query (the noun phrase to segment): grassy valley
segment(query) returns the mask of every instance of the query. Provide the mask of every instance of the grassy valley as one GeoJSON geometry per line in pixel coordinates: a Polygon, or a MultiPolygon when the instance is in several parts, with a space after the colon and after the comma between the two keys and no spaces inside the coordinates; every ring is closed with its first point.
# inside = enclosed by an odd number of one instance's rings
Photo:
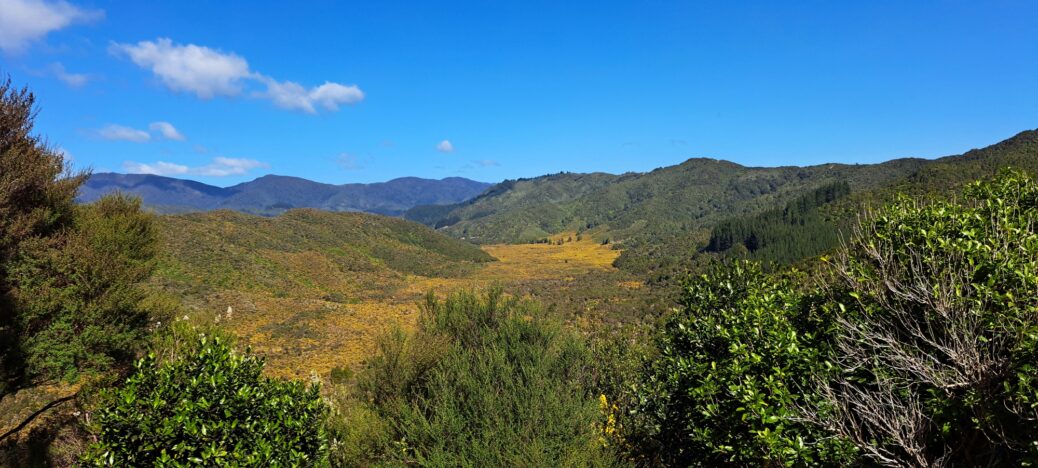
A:
{"type": "Polygon", "coordinates": [[[572,234],[558,237],[558,244],[476,245],[456,240],[410,221],[357,213],[334,213],[311,210],[293,210],[276,217],[261,217],[229,211],[159,216],[162,249],[156,273],[150,282],[155,291],[181,300],[184,312],[172,320],[187,318],[192,324],[225,326],[269,361],[268,370],[276,375],[307,377],[313,373],[325,378],[333,367],[357,367],[373,349],[375,337],[393,325],[414,326],[420,301],[428,291],[444,294],[455,290],[501,288],[558,305],[558,312],[566,317],[616,321],[626,319],[616,309],[632,301],[612,291],[627,278],[611,265],[620,252],[587,238],[577,242],[572,234]],[[590,287],[594,288],[573,295],[570,290],[590,287]]]}

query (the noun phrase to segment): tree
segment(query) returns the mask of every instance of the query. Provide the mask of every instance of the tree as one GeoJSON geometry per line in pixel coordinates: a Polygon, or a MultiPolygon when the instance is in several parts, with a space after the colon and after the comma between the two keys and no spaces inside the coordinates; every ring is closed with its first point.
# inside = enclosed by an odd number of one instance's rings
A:
{"type": "Polygon", "coordinates": [[[207,338],[203,335],[192,350],[184,357],[160,365],[152,355],[138,361],[135,372],[124,385],[107,396],[107,406],[97,412],[98,440],[90,449],[84,459],[85,464],[97,466],[180,466],[195,465],[218,466],[310,466],[327,464],[327,444],[324,427],[327,410],[317,385],[308,386],[298,381],[262,378],[263,360],[248,353],[238,354],[220,338],[207,338]]]}
{"type": "Polygon", "coordinates": [[[17,287],[9,277],[11,268],[22,249],[22,243],[32,240],[39,242],[60,236],[62,229],[71,223],[76,192],[83,179],[83,175],[71,176],[61,154],[48,148],[40,138],[32,133],[35,114],[35,98],[26,88],[18,89],[12,87],[10,79],[0,82],[0,358],[2,365],[0,379],[0,395],[10,392],[23,384],[24,363],[19,345],[21,334],[16,324],[18,312],[11,296],[12,289],[17,287]]]}
{"type": "MultiPolygon", "coordinates": [[[[73,174],[60,153],[51,149],[32,131],[35,116],[34,97],[27,89],[14,89],[9,79],[0,83],[0,364],[0,396],[45,383],[76,383],[84,374],[111,379],[131,365],[144,341],[151,312],[143,303],[147,295],[141,284],[151,275],[156,242],[152,216],[142,211],[138,200],[113,195],[88,206],[76,206],[74,198],[87,174],[73,174]]],[[[46,410],[75,398],[75,394],[59,398],[0,436],[0,442],[15,433],[46,410]]]]}
{"type": "Polygon", "coordinates": [[[828,293],[829,307],[840,316],[834,359],[842,373],[818,386],[826,404],[811,415],[819,425],[854,442],[864,455],[880,465],[938,466],[947,464],[981,466],[1034,464],[1038,459],[1038,269],[1038,183],[1023,173],[1008,171],[991,180],[970,184],[962,201],[924,204],[905,197],[865,219],[851,244],[832,262],[838,280],[828,293]]]}

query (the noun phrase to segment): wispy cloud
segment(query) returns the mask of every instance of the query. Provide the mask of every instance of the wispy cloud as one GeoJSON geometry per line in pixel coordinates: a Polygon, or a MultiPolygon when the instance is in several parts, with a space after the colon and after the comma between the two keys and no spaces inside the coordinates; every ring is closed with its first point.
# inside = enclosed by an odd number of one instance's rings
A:
{"type": "Polygon", "coordinates": [[[263,168],[269,168],[268,164],[256,160],[239,158],[216,157],[211,164],[191,169],[199,175],[208,176],[219,177],[244,174],[254,169],[263,168]]]}
{"type": "Polygon", "coordinates": [[[183,141],[187,138],[177,130],[171,123],[163,121],[156,121],[149,125],[149,131],[142,130],[117,124],[110,124],[96,131],[97,136],[103,139],[119,141],[127,141],[141,143],[152,141],[153,137],[159,137],[170,140],[183,141]]]}
{"type": "Polygon", "coordinates": [[[78,7],[63,0],[54,1],[32,0],[0,0],[0,50],[10,53],[17,53],[22,51],[32,42],[42,38],[49,33],[66,27],[74,23],[90,22],[104,17],[104,10],[91,10],[78,7]]]}
{"type": "Polygon", "coordinates": [[[49,72],[62,81],[73,87],[80,87],[86,84],[90,78],[89,75],[80,73],[72,73],[66,70],[63,64],[59,62],[54,62],[48,68],[49,72]]]}
{"type": "Polygon", "coordinates": [[[185,165],[161,161],[153,163],[142,163],[131,161],[123,162],[123,170],[129,173],[151,174],[164,176],[189,175],[220,177],[245,174],[254,169],[270,167],[265,163],[250,159],[238,158],[216,157],[211,163],[203,166],[192,167],[185,165]]]}
{"type": "Polygon", "coordinates": [[[335,112],[343,105],[354,104],[363,100],[365,96],[362,90],[355,85],[346,85],[329,81],[309,88],[292,81],[280,81],[251,69],[246,59],[236,54],[193,44],[174,44],[170,38],[159,38],[154,41],[141,41],[135,44],[114,43],[108,48],[112,54],[127,57],[140,67],[150,70],[165,86],[174,91],[191,93],[202,99],[210,99],[217,96],[239,96],[250,84],[263,86],[262,90],[252,91],[251,96],[268,100],[280,108],[314,114],[321,110],[335,112]]]}
{"type": "Polygon", "coordinates": [[[336,159],[336,164],[345,171],[354,171],[364,169],[359,157],[349,153],[341,153],[336,159]]]}
{"type": "Polygon", "coordinates": [[[328,111],[337,111],[340,105],[357,103],[364,99],[364,93],[355,85],[345,86],[337,83],[327,82],[322,85],[308,89],[297,83],[289,81],[281,82],[265,77],[263,81],[267,87],[266,92],[256,92],[257,96],[268,98],[277,106],[285,109],[302,111],[311,114],[316,113],[318,107],[328,111]]]}
{"type": "Polygon", "coordinates": [[[130,161],[123,162],[123,170],[129,173],[142,174],[149,174],[165,176],[174,175],[180,175],[187,174],[190,170],[189,166],[160,161],[149,164],[130,161]]]}
{"type": "Polygon", "coordinates": [[[103,139],[110,140],[127,141],[141,143],[150,141],[151,135],[146,131],[120,125],[110,124],[97,131],[97,135],[103,139]]]}
{"type": "Polygon", "coordinates": [[[436,145],[437,151],[444,153],[454,153],[455,149],[452,143],[448,140],[443,140],[436,145]]]}
{"type": "Polygon", "coordinates": [[[149,126],[149,130],[160,135],[164,138],[171,140],[183,141],[186,139],[183,134],[178,131],[173,125],[168,122],[162,121],[155,122],[152,122],[149,126]]]}
{"type": "Polygon", "coordinates": [[[473,161],[473,164],[479,167],[496,167],[500,166],[500,162],[493,160],[485,159],[483,160],[479,160],[473,161]]]}

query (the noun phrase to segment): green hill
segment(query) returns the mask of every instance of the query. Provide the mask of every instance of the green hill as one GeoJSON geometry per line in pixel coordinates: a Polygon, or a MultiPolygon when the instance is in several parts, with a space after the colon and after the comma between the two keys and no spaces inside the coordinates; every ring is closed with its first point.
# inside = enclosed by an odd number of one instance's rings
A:
{"type": "Polygon", "coordinates": [[[352,297],[384,291],[401,283],[406,275],[451,276],[466,272],[478,264],[494,259],[472,244],[452,239],[416,223],[400,219],[359,213],[337,213],[306,209],[289,211],[277,217],[261,217],[227,210],[159,217],[162,252],[157,280],[170,290],[192,292],[197,296],[216,290],[230,290],[291,295],[297,297],[352,297]]]}

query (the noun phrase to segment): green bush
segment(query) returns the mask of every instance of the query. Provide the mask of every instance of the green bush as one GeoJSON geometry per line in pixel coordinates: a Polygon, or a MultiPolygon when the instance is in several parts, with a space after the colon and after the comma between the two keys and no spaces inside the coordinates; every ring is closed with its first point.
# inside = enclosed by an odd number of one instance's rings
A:
{"type": "Polygon", "coordinates": [[[851,440],[875,463],[930,466],[946,462],[974,466],[1015,466],[1038,463],[1038,327],[1038,183],[1024,173],[1008,171],[991,180],[970,184],[961,201],[923,204],[905,197],[868,218],[847,250],[832,262],[839,277],[828,298],[830,308],[841,314],[835,361],[842,371],[838,378],[819,387],[828,402],[827,413],[815,416],[820,424],[851,440]]]}
{"type": "Polygon", "coordinates": [[[655,452],[654,456],[667,464],[713,466],[724,464],[751,465],[837,463],[850,457],[846,445],[831,439],[815,427],[797,421],[797,407],[811,402],[803,392],[815,376],[825,371],[824,335],[830,320],[815,314],[813,306],[797,291],[796,282],[804,278],[765,275],[757,263],[735,262],[729,265],[717,265],[707,274],[689,278],[684,284],[680,307],[667,317],[657,338],[658,354],[647,363],[640,386],[638,412],[650,422],[646,448],[655,452]]]}
{"type": "MultiPolygon", "coordinates": [[[[549,319],[534,304],[502,296],[496,291],[481,297],[469,293],[453,294],[444,300],[428,297],[418,329],[415,333],[395,332],[383,338],[367,369],[358,375],[361,398],[379,417],[359,410],[366,426],[378,426],[379,419],[392,429],[390,441],[376,457],[381,461],[434,466],[598,466],[612,464],[611,454],[599,442],[595,427],[598,416],[596,399],[587,386],[591,355],[580,339],[549,319]]],[[[342,452],[359,452],[356,438],[341,447],[342,452]]],[[[364,460],[349,460],[347,464],[360,464],[364,460]]],[[[349,435],[335,437],[347,441],[349,435]]]]}
{"type": "Polygon", "coordinates": [[[152,216],[142,211],[138,200],[110,195],[91,205],[77,207],[73,221],[61,236],[33,238],[22,241],[20,251],[8,268],[9,281],[14,286],[10,292],[17,314],[14,323],[20,335],[19,345],[27,379],[58,378],[74,382],[80,373],[102,371],[121,365],[129,366],[146,337],[149,314],[143,302],[148,296],[141,284],[152,274],[156,240],[152,216]]]}
{"type": "Polygon", "coordinates": [[[120,387],[106,396],[107,405],[97,412],[98,441],[92,446],[84,459],[84,464],[98,466],[178,466],[195,465],[220,466],[277,466],[322,465],[327,463],[327,444],[324,426],[327,408],[320,397],[318,385],[307,386],[303,383],[262,377],[263,360],[248,353],[238,355],[222,340],[202,336],[193,348],[181,358],[159,365],[153,355],[139,361],[136,372],[120,387]]]}

